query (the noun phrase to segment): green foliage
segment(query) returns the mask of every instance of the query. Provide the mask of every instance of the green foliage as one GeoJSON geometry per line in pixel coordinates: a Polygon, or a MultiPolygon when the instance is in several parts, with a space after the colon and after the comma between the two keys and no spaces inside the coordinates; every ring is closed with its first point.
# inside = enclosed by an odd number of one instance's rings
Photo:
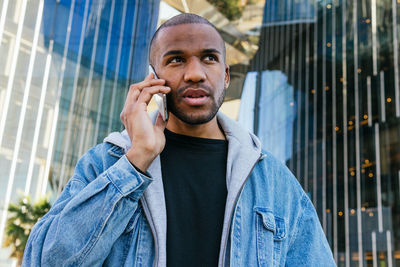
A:
{"type": "Polygon", "coordinates": [[[215,6],[218,10],[220,12],[224,15],[230,20],[235,20],[240,18],[242,14],[243,10],[243,9],[239,4],[239,0],[207,0],[207,1],[215,6]]]}
{"type": "Polygon", "coordinates": [[[32,204],[29,196],[22,196],[17,203],[10,203],[8,210],[10,216],[7,221],[5,231],[6,237],[5,241],[3,245],[7,247],[11,246],[12,250],[11,257],[16,258],[21,261],[23,256],[24,250],[30,233],[35,223],[49,211],[51,205],[47,197],[41,198],[37,202],[32,204]]]}

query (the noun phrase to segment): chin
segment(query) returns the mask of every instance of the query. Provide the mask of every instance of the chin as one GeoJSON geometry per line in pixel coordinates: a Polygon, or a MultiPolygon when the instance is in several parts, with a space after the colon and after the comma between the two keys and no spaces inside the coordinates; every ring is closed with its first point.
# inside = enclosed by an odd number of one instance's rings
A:
{"type": "Polygon", "coordinates": [[[219,98],[217,102],[213,100],[203,106],[193,106],[191,107],[184,105],[175,99],[170,95],[167,94],[167,100],[168,110],[177,118],[181,121],[187,124],[192,125],[199,125],[207,123],[211,121],[216,115],[219,109],[222,104],[225,94],[225,89],[219,98]]]}
{"type": "Polygon", "coordinates": [[[200,114],[197,112],[185,112],[177,110],[171,111],[173,110],[170,110],[173,115],[183,122],[190,125],[198,125],[207,123],[213,119],[216,115],[218,111],[218,108],[217,110],[213,110],[202,114],[200,114]]]}

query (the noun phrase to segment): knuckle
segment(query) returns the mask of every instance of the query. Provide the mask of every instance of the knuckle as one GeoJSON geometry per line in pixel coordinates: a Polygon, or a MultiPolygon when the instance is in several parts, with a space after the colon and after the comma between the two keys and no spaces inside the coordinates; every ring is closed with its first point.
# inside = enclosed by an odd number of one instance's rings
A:
{"type": "Polygon", "coordinates": [[[141,99],[142,101],[142,99],[147,97],[147,96],[152,94],[151,92],[151,88],[147,87],[145,88],[140,92],[139,99],[141,99]]]}
{"type": "Polygon", "coordinates": [[[130,84],[129,90],[133,91],[134,90],[136,89],[138,84],[132,84],[131,86],[130,84]]]}

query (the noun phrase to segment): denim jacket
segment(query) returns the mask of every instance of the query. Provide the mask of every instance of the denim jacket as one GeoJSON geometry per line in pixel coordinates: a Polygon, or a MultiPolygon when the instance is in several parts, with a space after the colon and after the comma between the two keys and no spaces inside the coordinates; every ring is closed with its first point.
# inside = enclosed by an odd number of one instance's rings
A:
{"type": "MultiPolygon", "coordinates": [[[[129,137],[125,131],[121,133],[113,133],[105,139],[105,142],[92,148],[79,160],[73,176],[68,182],[63,191],[50,210],[33,228],[26,247],[22,266],[166,266],[166,212],[159,156],[155,159],[145,174],[138,172],[126,158],[125,153],[130,147],[129,137]]],[[[227,177],[226,181],[228,190],[218,266],[335,266],[332,254],[312,203],[290,171],[269,153],[262,153],[260,143],[254,135],[242,129],[239,125],[222,114],[218,113],[218,121],[225,133],[228,142],[227,177]]]]}

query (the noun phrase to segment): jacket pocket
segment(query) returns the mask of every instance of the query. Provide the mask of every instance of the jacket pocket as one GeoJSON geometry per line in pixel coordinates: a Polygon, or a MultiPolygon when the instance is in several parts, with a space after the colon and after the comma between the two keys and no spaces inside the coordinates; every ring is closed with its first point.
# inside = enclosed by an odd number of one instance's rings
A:
{"type": "Polygon", "coordinates": [[[286,230],[285,219],[275,216],[271,211],[261,207],[255,207],[256,223],[256,234],[258,266],[278,266],[280,261],[281,248],[282,242],[286,236],[286,230]]]}

